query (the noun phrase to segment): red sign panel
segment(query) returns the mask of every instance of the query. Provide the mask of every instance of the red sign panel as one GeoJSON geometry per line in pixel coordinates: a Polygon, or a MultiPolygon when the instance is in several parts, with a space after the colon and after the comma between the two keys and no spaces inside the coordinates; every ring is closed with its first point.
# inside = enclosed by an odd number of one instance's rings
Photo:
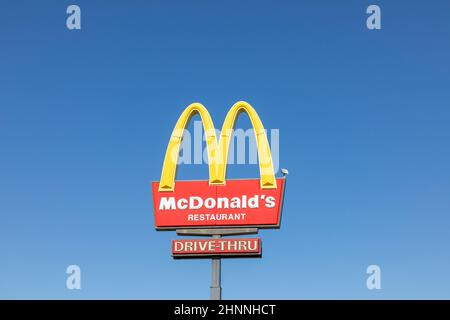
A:
{"type": "Polygon", "coordinates": [[[177,181],[173,192],[162,192],[158,191],[159,181],[152,184],[155,225],[156,229],[173,229],[191,227],[224,227],[253,226],[261,228],[277,228],[280,224],[285,182],[285,178],[278,178],[276,189],[261,189],[259,180],[254,179],[238,180],[227,180],[224,186],[209,185],[209,181],[177,181]]]}
{"type": "Polygon", "coordinates": [[[239,256],[243,255],[254,256],[261,256],[261,240],[257,238],[225,239],[219,238],[217,239],[205,239],[183,240],[172,240],[172,254],[174,258],[181,257],[207,257],[216,255],[225,256],[239,256]]]}

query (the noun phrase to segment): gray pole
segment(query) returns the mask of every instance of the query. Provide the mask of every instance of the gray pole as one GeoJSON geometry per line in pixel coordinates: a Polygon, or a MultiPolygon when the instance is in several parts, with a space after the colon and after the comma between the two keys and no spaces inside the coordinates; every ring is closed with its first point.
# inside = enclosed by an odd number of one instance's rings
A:
{"type": "MultiPolygon", "coordinates": [[[[211,236],[214,238],[220,238],[223,236],[237,235],[256,234],[258,233],[258,228],[252,227],[244,228],[216,228],[185,229],[176,229],[177,235],[188,236],[211,236]]],[[[212,283],[210,289],[210,300],[222,300],[221,275],[221,258],[218,256],[212,258],[212,283]]]]}
{"type": "MultiPolygon", "coordinates": [[[[211,300],[221,300],[221,258],[219,257],[216,257],[212,258],[212,284],[210,288],[211,300]]],[[[211,237],[215,238],[219,238],[222,236],[220,235],[214,235],[211,237]]]]}

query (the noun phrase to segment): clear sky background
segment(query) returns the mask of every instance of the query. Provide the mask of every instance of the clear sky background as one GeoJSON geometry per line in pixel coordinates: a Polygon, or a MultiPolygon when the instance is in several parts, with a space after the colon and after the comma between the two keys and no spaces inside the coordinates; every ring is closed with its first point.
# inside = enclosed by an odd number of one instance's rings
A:
{"type": "MultiPolygon", "coordinates": [[[[290,170],[281,230],[262,230],[263,259],[228,259],[223,262],[223,295],[224,299],[397,298],[450,298],[450,1],[197,1],[79,1],[2,1],[0,5],[0,298],[48,298],[71,299],[111,298],[140,299],[208,299],[211,276],[210,260],[173,261],[170,255],[170,240],[176,238],[175,232],[156,232],[153,227],[150,182],[159,179],[166,146],[179,113],[191,102],[203,102],[219,128],[231,104],[244,99],[256,108],[266,128],[280,130],[280,164],[290,170]],[[69,31],[66,27],[66,6],[75,3],[82,9],[82,31],[69,31]],[[382,9],[382,30],[371,31],[366,28],[366,7],[377,3],[382,9]],[[73,263],[82,267],[82,290],[66,290],[66,268],[73,263]],[[373,263],[382,267],[382,290],[366,289],[366,268],[373,263]]],[[[179,179],[208,179],[206,165],[182,165],[179,171],[179,179]]],[[[235,166],[229,167],[229,177],[259,177],[257,165],[235,166]]],[[[239,128],[251,127],[245,115],[238,122],[239,128]]]]}

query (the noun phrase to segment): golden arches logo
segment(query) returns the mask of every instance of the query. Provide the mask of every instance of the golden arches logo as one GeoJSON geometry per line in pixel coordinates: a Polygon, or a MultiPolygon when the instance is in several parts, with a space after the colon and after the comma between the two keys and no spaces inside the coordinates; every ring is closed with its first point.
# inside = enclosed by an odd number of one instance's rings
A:
{"type": "Polygon", "coordinates": [[[219,141],[217,139],[214,125],[211,116],[205,107],[199,103],[192,103],[183,111],[176,124],[169,141],[164,161],[159,187],[159,192],[169,192],[174,191],[176,172],[180,148],[184,131],[193,116],[199,114],[201,118],[206,138],[207,151],[209,167],[209,185],[225,185],[228,154],[229,147],[237,117],[244,112],[248,114],[254,130],[257,145],[260,173],[260,184],[262,189],[276,189],[276,182],[271,153],[266,133],[262,123],[255,109],[249,104],[243,101],[239,101],[232,106],[225,118],[222,129],[219,141]]]}

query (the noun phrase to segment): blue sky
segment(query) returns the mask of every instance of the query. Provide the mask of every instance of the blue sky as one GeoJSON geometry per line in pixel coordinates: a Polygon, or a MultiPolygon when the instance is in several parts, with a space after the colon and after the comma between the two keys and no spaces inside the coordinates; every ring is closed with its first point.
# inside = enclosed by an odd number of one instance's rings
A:
{"type": "MultiPolygon", "coordinates": [[[[170,240],[176,238],[175,232],[156,232],[153,228],[150,182],[159,179],[165,150],[173,126],[183,108],[193,101],[204,103],[219,128],[231,104],[245,99],[257,109],[266,128],[280,129],[280,164],[290,170],[281,230],[262,230],[263,259],[236,259],[223,261],[223,298],[228,299],[335,299],[450,298],[450,107],[450,3],[446,1],[157,1],[81,1],[2,1],[0,10],[0,298],[117,299],[208,299],[211,273],[209,260],[173,261],[170,256],[170,240]],[[78,4],[82,12],[82,30],[70,32],[65,25],[67,5],[78,4]],[[66,290],[66,268],[73,263],[82,267],[82,290],[66,290]],[[366,7],[378,3],[382,12],[382,30],[371,31],[366,28],[366,7]],[[366,289],[366,268],[373,263],[382,267],[382,290],[366,289]]],[[[186,165],[179,167],[179,179],[207,179],[206,165],[186,165]]],[[[258,177],[257,165],[230,166],[229,177],[258,177]]],[[[237,126],[248,129],[249,121],[243,116],[237,126]]]]}

